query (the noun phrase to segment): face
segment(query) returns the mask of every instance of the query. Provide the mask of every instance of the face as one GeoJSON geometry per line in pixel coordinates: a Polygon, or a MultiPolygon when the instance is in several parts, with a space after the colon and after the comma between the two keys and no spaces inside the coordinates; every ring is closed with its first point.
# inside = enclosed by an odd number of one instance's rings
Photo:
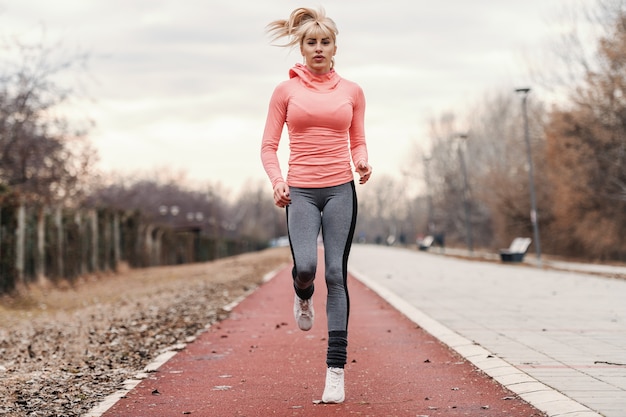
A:
{"type": "Polygon", "coordinates": [[[319,36],[320,37],[306,36],[301,44],[301,52],[305,60],[306,65],[314,74],[323,74],[329,72],[331,68],[332,59],[336,53],[337,48],[332,38],[319,36]]]}

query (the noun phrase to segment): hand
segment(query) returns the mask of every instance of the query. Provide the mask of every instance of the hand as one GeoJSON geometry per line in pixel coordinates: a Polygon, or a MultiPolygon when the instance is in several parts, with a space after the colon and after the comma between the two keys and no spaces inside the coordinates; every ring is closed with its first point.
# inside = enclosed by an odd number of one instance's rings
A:
{"type": "Polygon", "coordinates": [[[278,182],[274,187],[274,195],[275,205],[281,208],[285,207],[291,203],[291,200],[288,185],[284,182],[278,182]]]}
{"type": "Polygon", "coordinates": [[[363,160],[360,160],[356,165],[356,171],[360,176],[359,184],[364,184],[368,181],[370,177],[372,172],[372,168],[368,163],[363,160]]]}

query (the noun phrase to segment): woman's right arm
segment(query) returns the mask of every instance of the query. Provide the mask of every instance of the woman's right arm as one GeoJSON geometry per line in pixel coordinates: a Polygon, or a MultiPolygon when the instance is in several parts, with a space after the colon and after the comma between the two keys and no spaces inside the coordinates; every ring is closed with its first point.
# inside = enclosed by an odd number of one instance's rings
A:
{"type": "Polygon", "coordinates": [[[275,203],[282,208],[289,203],[289,194],[287,185],[283,177],[277,154],[278,147],[286,119],[288,98],[284,83],[277,86],[271,97],[261,147],[261,159],[265,170],[271,182],[274,193],[275,203]],[[281,197],[278,200],[277,195],[281,197]]]}

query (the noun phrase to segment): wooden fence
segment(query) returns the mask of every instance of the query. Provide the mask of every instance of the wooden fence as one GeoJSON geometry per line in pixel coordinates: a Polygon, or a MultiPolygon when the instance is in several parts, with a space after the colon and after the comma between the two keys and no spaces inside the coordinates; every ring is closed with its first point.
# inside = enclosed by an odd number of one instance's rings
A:
{"type": "Polygon", "coordinates": [[[128,212],[106,208],[69,210],[59,207],[27,206],[22,203],[9,203],[5,200],[0,206],[0,294],[10,292],[19,284],[29,284],[45,277],[51,281],[72,280],[81,275],[105,271],[116,271],[122,262],[133,268],[200,262],[260,249],[261,245],[243,240],[225,240],[204,235],[199,228],[174,229],[153,223],[139,212],[128,212]]]}

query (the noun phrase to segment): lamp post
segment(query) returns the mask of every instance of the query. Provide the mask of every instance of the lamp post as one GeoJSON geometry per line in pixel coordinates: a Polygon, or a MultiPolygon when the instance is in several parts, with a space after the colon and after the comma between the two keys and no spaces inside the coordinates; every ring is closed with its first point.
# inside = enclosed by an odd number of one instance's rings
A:
{"type": "Polygon", "coordinates": [[[527,110],[527,98],[531,88],[519,88],[514,91],[522,96],[522,105],[524,125],[524,132],[529,170],[529,183],[531,206],[531,211],[530,216],[534,234],[534,241],[537,259],[537,265],[541,267],[541,250],[537,211],[536,206],[536,200],[534,182],[534,173],[530,142],[529,133],[529,128],[527,110]]]}
{"type": "MultiPolygon", "coordinates": [[[[470,218],[469,195],[469,189],[467,171],[465,160],[462,149],[460,143],[457,148],[463,179],[463,201],[465,217],[466,238],[468,249],[471,255],[473,255],[473,240],[471,223],[470,218]]],[[[467,134],[459,134],[455,137],[462,139],[465,144],[468,137],[467,134]]]]}
{"type": "Polygon", "coordinates": [[[424,176],[426,184],[427,190],[427,234],[433,234],[435,229],[434,225],[433,206],[432,189],[430,175],[430,166],[431,156],[422,156],[424,168],[424,176]]]}
{"type": "Polygon", "coordinates": [[[218,201],[217,194],[210,188],[207,195],[207,201],[211,204],[210,211],[210,215],[208,219],[208,223],[213,229],[213,260],[217,260],[220,256],[220,228],[218,216],[218,209],[216,205],[218,201]]]}

